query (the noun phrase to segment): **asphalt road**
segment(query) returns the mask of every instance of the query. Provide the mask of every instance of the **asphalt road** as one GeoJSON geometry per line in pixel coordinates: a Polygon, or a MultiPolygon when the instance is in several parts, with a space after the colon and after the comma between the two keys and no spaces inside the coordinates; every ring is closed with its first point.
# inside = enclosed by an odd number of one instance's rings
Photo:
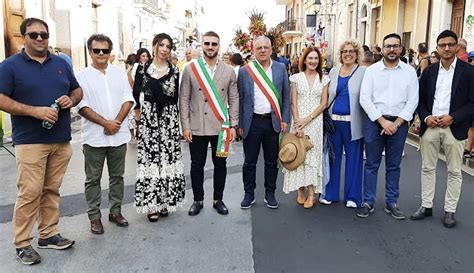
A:
{"type": "MultiPolygon", "coordinates": [[[[442,225],[444,194],[446,187],[446,166],[444,162],[438,163],[436,194],[434,202],[434,216],[421,221],[403,220],[396,220],[384,212],[384,168],[383,163],[379,171],[377,198],[374,214],[365,219],[357,217],[354,209],[345,208],[343,202],[326,206],[319,203],[311,209],[305,209],[296,204],[296,193],[286,195],[281,192],[282,175],[279,176],[277,194],[281,207],[277,210],[266,209],[263,202],[263,183],[258,184],[257,203],[252,209],[252,225],[255,271],[259,273],[269,272],[320,272],[383,273],[420,272],[433,273],[442,272],[451,273],[474,273],[474,178],[463,173],[463,185],[461,197],[456,214],[458,225],[452,229],[447,229],[442,225]]],[[[420,173],[421,161],[420,154],[413,147],[406,145],[401,169],[399,205],[407,216],[415,211],[420,206],[420,173]]],[[[257,176],[263,181],[262,165],[257,176]]]]}

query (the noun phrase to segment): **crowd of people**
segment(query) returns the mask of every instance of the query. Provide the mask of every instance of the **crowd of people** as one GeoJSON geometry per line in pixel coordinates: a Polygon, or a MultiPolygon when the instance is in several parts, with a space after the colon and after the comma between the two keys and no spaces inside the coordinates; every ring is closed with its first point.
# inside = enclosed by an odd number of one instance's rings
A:
{"type": "Polygon", "coordinates": [[[448,229],[456,225],[455,215],[462,184],[461,165],[468,132],[471,138],[467,153],[472,154],[472,138],[474,93],[474,54],[464,52],[467,44],[449,29],[439,34],[435,53],[430,54],[426,42],[419,45],[417,58],[410,52],[404,63],[401,37],[394,33],[384,36],[382,47],[375,47],[373,52],[353,40],[344,41],[338,48],[338,64],[327,73],[323,71],[324,58],[319,48],[310,45],[304,49],[295,67],[287,60],[272,56],[271,40],[264,36],[254,37],[251,58],[243,58],[239,53],[219,55],[220,36],[211,30],[202,35],[202,50],[190,49],[185,52],[186,59],[180,62],[173,52],[173,40],[166,32],[154,35],[152,52],[141,48],[127,59],[127,71],[109,63],[114,44],[108,36],[100,34],[91,35],[86,44],[93,63],[76,74],[63,58],[48,52],[48,24],[40,19],[28,18],[21,23],[20,31],[24,38],[24,50],[5,60],[0,67],[0,109],[12,114],[13,134],[18,170],[18,194],[12,223],[17,257],[24,265],[41,262],[41,257],[31,245],[33,225],[38,221],[38,248],[67,249],[75,242],[62,236],[58,231],[59,211],[59,190],[72,153],[71,145],[70,107],[77,107],[82,118],[81,135],[85,174],[85,197],[91,233],[104,234],[101,218],[101,177],[106,162],[109,176],[109,221],[121,227],[130,225],[121,212],[124,192],[125,155],[129,141],[137,141],[137,157],[134,205],[138,213],[143,213],[148,221],[155,222],[185,204],[185,179],[181,140],[188,142],[191,158],[190,174],[193,200],[188,212],[190,216],[198,216],[204,205],[204,168],[209,147],[214,168],[212,206],[219,215],[230,213],[224,202],[229,147],[239,135],[243,140],[244,160],[242,166],[243,194],[240,209],[250,209],[256,201],[256,170],[261,148],[264,160],[264,202],[269,209],[277,209],[279,204],[275,196],[279,164],[283,170],[283,193],[296,192],[296,203],[309,210],[318,202],[328,205],[341,201],[359,217],[368,218],[375,210],[377,179],[382,158],[385,154],[385,212],[400,221],[406,218],[399,205],[400,163],[409,125],[416,114],[420,119],[421,179],[421,206],[409,217],[415,221],[433,215],[436,164],[440,147],[445,152],[448,171],[443,223],[448,229]],[[345,172],[343,198],[339,197],[342,168],[345,172]],[[43,121],[51,123],[53,127],[43,127],[43,121]]]}

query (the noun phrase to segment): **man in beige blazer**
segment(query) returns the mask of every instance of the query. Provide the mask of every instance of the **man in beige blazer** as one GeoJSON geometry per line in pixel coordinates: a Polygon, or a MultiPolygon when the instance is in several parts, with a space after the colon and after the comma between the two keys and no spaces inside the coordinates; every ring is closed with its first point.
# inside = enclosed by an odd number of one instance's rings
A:
{"type": "MultiPolygon", "coordinates": [[[[203,207],[204,191],[203,187],[204,177],[204,168],[207,156],[208,145],[211,144],[213,166],[214,164],[214,183],[213,206],[220,215],[227,215],[229,211],[222,200],[226,176],[226,157],[216,157],[218,137],[222,124],[215,115],[207,96],[202,89],[202,78],[197,78],[195,69],[198,65],[194,66],[194,71],[192,64],[187,64],[183,71],[179,97],[180,103],[180,115],[184,138],[189,144],[191,156],[191,177],[194,201],[189,211],[190,216],[197,215],[203,207]]],[[[222,61],[218,61],[219,44],[220,38],[215,32],[209,31],[204,34],[202,43],[203,49],[202,65],[212,80],[222,100],[223,105],[227,106],[229,118],[230,130],[229,134],[231,142],[235,139],[239,116],[238,117],[239,101],[235,73],[233,69],[222,61]]]]}

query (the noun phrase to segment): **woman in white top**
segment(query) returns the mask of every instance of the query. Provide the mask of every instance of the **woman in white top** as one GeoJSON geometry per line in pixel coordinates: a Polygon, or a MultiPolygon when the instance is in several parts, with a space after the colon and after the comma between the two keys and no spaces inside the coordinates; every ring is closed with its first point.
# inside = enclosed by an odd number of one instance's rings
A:
{"type": "Polygon", "coordinates": [[[302,205],[306,208],[312,208],[316,200],[315,193],[322,193],[323,168],[322,164],[323,148],[323,126],[322,113],[327,104],[329,78],[322,73],[322,63],[321,54],[316,47],[308,47],[304,51],[299,60],[299,68],[301,72],[290,76],[291,88],[291,108],[293,120],[293,124],[291,131],[299,137],[309,136],[310,140],[314,146],[312,149],[307,152],[305,161],[295,171],[282,170],[285,174],[284,179],[283,192],[288,193],[298,189],[297,203],[302,205]],[[305,196],[306,189],[308,194],[307,199],[305,196]]]}

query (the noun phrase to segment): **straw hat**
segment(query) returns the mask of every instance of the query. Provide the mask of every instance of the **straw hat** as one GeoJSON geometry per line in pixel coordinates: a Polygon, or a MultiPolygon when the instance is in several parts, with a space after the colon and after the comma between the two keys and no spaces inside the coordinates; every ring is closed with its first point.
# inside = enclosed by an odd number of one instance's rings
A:
{"type": "Polygon", "coordinates": [[[280,144],[279,158],[282,164],[287,170],[292,171],[296,169],[300,165],[303,163],[306,157],[306,152],[312,148],[313,148],[313,144],[310,142],[309,137],[301,137],[303,138],[297,137],[293,132],[284,134],[280,144]]]}

